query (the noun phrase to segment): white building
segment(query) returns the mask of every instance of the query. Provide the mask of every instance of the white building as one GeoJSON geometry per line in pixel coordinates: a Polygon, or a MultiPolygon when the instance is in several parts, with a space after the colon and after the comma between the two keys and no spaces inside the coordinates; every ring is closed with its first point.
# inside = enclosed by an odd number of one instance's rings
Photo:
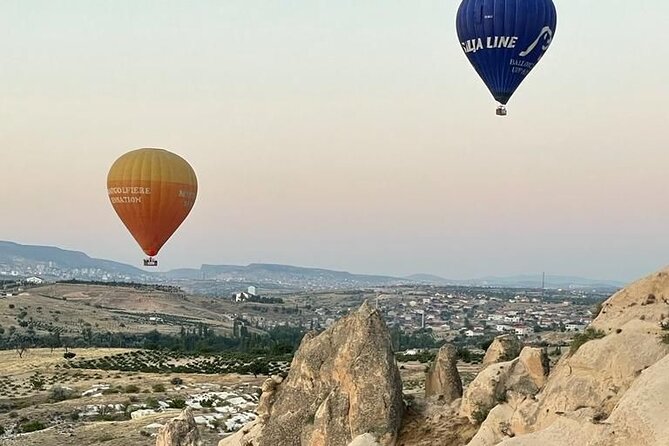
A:
{"type": "Polygon", "coordinates": [[[534,329],[532,327],[524,326],[517,326],[519,327],[514,327],[515,333],[516,335],[521,336],[528,336],[533,333],[534,333],[534,329]]]}
{"type": "Polygon", "coordinates": [[[575,323],[569,323],[565,325],[565,328],[567,332],[582,332],[585,330],[586,326],[587,325],[575,323]]]}
{"type": "Polygon", "coordinates": [[[497,324],[495,328],[497,332],[502,332],[511,331],[515,330],[510,326],[505,324],[497,324]]]}
{"type": "Polygon", "coordinates": [[[247,290],[248,294],[250,294],[252,296],[257,296],[256,290],[257,291],[255,286],[249,286],[247,290]]]}
{"type": "Polygon", "coordinates": [[[41,284],[45,283],[45,280],[41,278],[34,276],[30,277],[28,277],[28,278],[24,280],[28,283],[35,284],[41,284]]]}

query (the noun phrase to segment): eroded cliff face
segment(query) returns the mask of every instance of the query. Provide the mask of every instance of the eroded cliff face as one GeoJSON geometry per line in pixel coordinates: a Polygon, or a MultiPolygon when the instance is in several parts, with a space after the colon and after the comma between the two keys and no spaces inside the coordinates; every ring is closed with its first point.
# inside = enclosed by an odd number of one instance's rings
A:
{"type": "Polygon", "coordinates": [[[585,445],[599,446],[610,445],[658,446],[667,444],[666,400],[669,395],[669,346],[661,341],[662,334],[667,333],[662,327],[669,319],[669,272],[665,270],[647,277],[618,292],[604,303],[601,312],[591,325],[595,329],[603,331],[604,337],[586,342],[573,354],[563,356],[536,396],[519,397],[515,395],[492,410],[470,446],[585,445]]]}
{"type": "Polygon", "coordinates": [[[344,318],[319,335],[311,333],[304,338],[293,360],[290,372],[285,380],[270,379],[265,385],[259,408],[259,420],[235,436],[222,441],[220,445],[271,446],[345,446],[354,441],[376,442],[382,446],[391,446],[395,444],[403,413],[402,384],[392,348],[389,331],[379,313],[364,303],[359,310],[344,318]]]}

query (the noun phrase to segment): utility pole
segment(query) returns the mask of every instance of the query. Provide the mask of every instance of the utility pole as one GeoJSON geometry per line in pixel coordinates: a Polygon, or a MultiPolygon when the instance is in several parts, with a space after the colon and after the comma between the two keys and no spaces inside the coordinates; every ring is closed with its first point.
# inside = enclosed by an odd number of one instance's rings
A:
{"type": "Polygon", "coordinates": [[[545,296],[545,272],[542,272],[542,300],[545,296]]]}

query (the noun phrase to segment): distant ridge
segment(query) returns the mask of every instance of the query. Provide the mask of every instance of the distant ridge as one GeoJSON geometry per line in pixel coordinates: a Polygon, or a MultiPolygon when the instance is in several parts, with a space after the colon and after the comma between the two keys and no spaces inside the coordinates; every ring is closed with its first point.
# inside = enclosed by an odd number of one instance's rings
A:
{"type": "MultiPolygon", "coordinates": [[[[462,280],[447,279],[439,276],[428,274],[416,274],[405,277],[408,279],[420,283],[438,285],[486,286],[528,288],[541,288],[542,278],[541,274],[531,274],[508,276],[487,276],[479,278],[462,280]]],[[[619,281],[591,279],[575,276],[545,275],[545,288],[591,288],[614,289],[623,287],[625,283],[619,281]]]]}
{"type": "MultiPolygon", "coordinates": [[[[82,252],[67,250],[55,247],[31,245],[24,245],[7,241],[0,241],[0,273],[10,274],[14,271],[26,276],[26,273],[39,274],[49,277],[54,276],[58,278],[61,273],[67,275],[68,271],[72,271],[72,278],[78,278],[74,270],[90,269],[103,271],[114,278],[127,277],[133,278],[146,277],[147,273],[138,268],[125,264],[108,260],[92,258],[82,252]]],[[[87,275],[82,273],[82,277],[87,275]]]]}
{"type": "MultiPolygon", "coordinates": [[[[430,274],[416,274],[402,278],[384,275],[356,274],[344,271],[266,263],[253,263],[245,266],[204,264],[199,268],[180,268],[163,273],[149,272],[133,266],[109,260],[93,258],[82,252],[47,246],[24,245],[8,241],[0,241],[0,277],[36,275],[51,280],[66,279],[170,282],[188,280],[211,280],[235,283],[262,284],[313,289],[360,288],[397,285],[420,284],[442,286],[450,285],[461,286],[488,286],[537,288],[541,286],[541,274],[500,277],[489,276],[477,279],[453,280],[430,274]]],[[[623,283],[618,281],[589,279],[579,277],[546,275],[547,288],[587,288],[614,289],[622,287],[623,283]]]]}
{"type": "Polygon", "coordinates": [[[205,264],[199,269],[179,269],[170,271],[165,275],[170,279],[203,279],[238,282],[272,283],[303,287],[345,288],[350,287],[364,287],[403,284],[407,284],[412,281],[406,279],[379,275],[373,275],[355,274],[343,271],[337,271],[319,268],[304,267],[276,264],[254,263],[245,266],[235,265],[215,265],[205,264]]]}

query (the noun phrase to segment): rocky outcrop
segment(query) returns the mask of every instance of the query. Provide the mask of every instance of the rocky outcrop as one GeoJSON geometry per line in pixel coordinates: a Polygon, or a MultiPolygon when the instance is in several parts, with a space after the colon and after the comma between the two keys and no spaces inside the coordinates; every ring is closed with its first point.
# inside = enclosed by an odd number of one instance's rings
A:
{"type": "Polygon", "coordinates": [[[543,388],[547,381],[549,374],[549,359],[546,350],[538,348],[525,347],[518,358],[506,383],[506,389],[525,395],[535,395],[543,388]]]}
{"type": "Polygon", "coordinates": [[[491,364],[510,361],[516,358],[520,353],[522,348],[522,344],[516,336],[510,334],[496,337],[488,348],[484,357],[482,364],[483,368],[491,364]]]}
{"type": "Polygon", "coordinates": [[[488,414],[496,405],[506,402],[512,393],[521,398],[535,396],[545,383],[548,375],[548,358],[546,353],[543,349],[526,347],[522,351],[519,357],[511,361],[492,364],[483,369],[469,386],[463,396],[460,408],[460,415],[464,416],[477,423],[484,421],[488,414]]]}
{"type": "Polygon", "coordinates": [[[484,446],[495,445],[505,439],[510,438],[514,435],[509,424],[509,421],[513,415],[514,410],[510,404],[502,404],[493,408],[487,416],[485,421],[480,428],[474,437],[466,446],[484,446]]]}
{"type": "Polygon", "coordinates": [[[652,324],[656,325],[669,317],[669,269],[655,273],[632,284],[616,293],[602,305],[600,313],[593,322],[592,327],[602,330],[608,334],[614,332],[632,320],[643,320],[652,324]]]}
{"type": "Polygon", "coordinates": [[[220,444],[224,446],[238,444],[246,446],[346,446],[361,435],[366,440],[372,439],[381,446],[394,445],[401,422],[403,410],[401,381],[391,345],[390,335],[380,314],[365,303],[358,311],[344,318],[319,335],[312,333],[306,335],[295,355],[287,378],[281,383],[266,383],[258,410],[259,421],[240,436],[223,440],[220,444]]]}
{"type": "Polygon", "coordinates": [[[583,409],[559,418],[549,427],[539,432],[502,442],[502,446],[533,446],[539,444],[543,446],[581,445],[596,446],[665,446],[669,437],[669,424],[667,418],[666,406],[669,399],[669,355],[642,373],[625,394],[608,419],[600,419],[601,414],[594,412],[594,417],[577,417],[579,412],[589,413],[583,409]]]}
{"type": "MultiPolygon", "coordinates": [[[[506,446],[555,445],[620,446],[624,445],[649,446],[664,445],[669,437],[669,425],[666,421],[666,403],[669,399],[669,346],[661,340],[666,331],[661,328],[669,319],[669,271],[663,271],[636,282],[613,296],[603,305],[600,313],[590,327],[601,331],[600,338],[587,341],[576,350],[562,357],[537,396],[521,398],[511,392],[509,401],[493,409],[470,445],[475,446],[502,445],[506,446]]],[[[541,388],[541,360],[524,360],[527,378],[532,376],[533,386],[541,388]]],[[[509,378],[508,385],[514,386],[509,378]]],[[[463,404],[468,396],[466,391],[463,404]]]]}
{"type": "Polygon", "coordinates": [[[608,416],[626,391],[643,370],[653,365],[669,352],[669,346],[659,342],[661,328],[651,323],[640,320],[631,320],[621,327],[621,333],[613,333],[601,339],[591,340],[580,347],[576,353],[561,360],[556,367],[542,392],[537,397],[537,403],[518,412],[512,423],[516,432],[521,433],[534,431],[547,427],[563,414],[587,407],[592,408],[603,416],[608,416]]]}
{"type": "Polygon", "coordinates": [[[199,432],[191,410],[187,408],[178,417],[171,420],[159,430],[157,435],[156,446],[202,446],[199,432]]]}
{"type": "Polygon", "coordinates": [[[450,403],[457,399],[462,397],[463,390],[462,383],[457,367],[457,351],[455,347],[451,345],[444,345],[439,351],[426,376],[425,391],[426,397],[434,397],[446,403],[450,403]]]}

